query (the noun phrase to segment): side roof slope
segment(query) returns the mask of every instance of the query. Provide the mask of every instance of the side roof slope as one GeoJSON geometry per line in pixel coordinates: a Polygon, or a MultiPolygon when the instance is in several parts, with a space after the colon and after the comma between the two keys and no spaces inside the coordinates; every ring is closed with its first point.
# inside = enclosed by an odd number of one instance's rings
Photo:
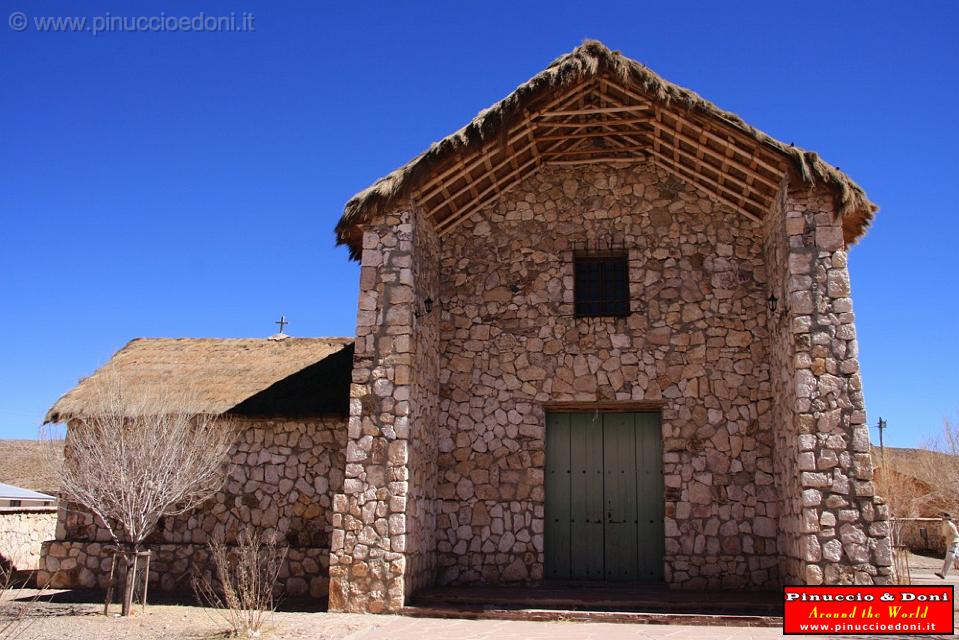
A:
{"type": "Polygon", "coordinates": [[[134,339],[114,355],[109,362],[61,397],[47,413],[44,422],[62,422],[78,416],[91,415],[101,406],[100,384],[115,374],[135,397],[148,397],[159,392],[182,393],[194,404],[188,410],[194,413],[214,415],[222,414],[279,382],[343,350],[352,344],[353,338],[287,338],[281,339],[149,338],[134,339]]]}

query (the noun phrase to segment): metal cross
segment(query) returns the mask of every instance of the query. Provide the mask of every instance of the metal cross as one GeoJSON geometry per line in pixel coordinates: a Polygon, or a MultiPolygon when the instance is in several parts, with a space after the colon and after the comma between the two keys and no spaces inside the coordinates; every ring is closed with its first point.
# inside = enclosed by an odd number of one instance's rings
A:
{"type": "Polygon", "coordinates": [[[284,327],[288,324],[289,324],[285,317],[285,315],[281,315],[281,317],[279,321],[275,321],[275,324],[278,324],[280,327],[279,333],[283,334],[284,330],[284,327]]]}

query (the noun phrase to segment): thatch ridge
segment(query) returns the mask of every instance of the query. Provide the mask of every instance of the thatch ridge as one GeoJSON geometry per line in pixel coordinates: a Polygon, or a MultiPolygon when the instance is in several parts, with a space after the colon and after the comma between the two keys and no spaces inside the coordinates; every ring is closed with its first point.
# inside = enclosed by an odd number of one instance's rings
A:
{"type": "Polygon", "coordinates": [[[675,105],[707,115],[728,125],[789,158],[806,183],[825,185],[834,195],[837,211],[848,228],[847,239],[851,242],[862,236],[878,208],[867,197],[863,189],[844,173],[820,158],[818,154],[782,142],[749,125],[734,113],[722,109],[694,92],[666,80],[639,62],[631,59],[595,40],[586,40],[582,45],[553,61],[546,69],[518,87],[502,100],[477,114],[466,126],[438,141],[410,161],[356,194],[348,201],[335,230],[338,245],[349,244],[352,258],[359,259],[359,249],[354,226],[385,210],[396,200],[408,195],[417,184],[428,178],[434,167],[454,154],[475,145],[481,145],[495,138],[520,117],[531,102],[551,90],[569,87],[584,80],[603,75],[636,85],[653,101],[663,105],[675,105]]]}
{"type": "Polygon", "coordinates": [[[254,395],[350,346],[354,338],[301,338],[287,337],[281,340],[249,338],[139,338],[132,340],[114,354],[110,361],[57,400],[44,417],[44,423],[63,422],[72,418],[91,414],[98,406],[99,381],[114,374],[120,377],[125,389],[150,394],[152,390],[167,390],[190,389],[189,398],[197,405],[189,408],[192,412],[211,415],[223,414],[254,395]]]}

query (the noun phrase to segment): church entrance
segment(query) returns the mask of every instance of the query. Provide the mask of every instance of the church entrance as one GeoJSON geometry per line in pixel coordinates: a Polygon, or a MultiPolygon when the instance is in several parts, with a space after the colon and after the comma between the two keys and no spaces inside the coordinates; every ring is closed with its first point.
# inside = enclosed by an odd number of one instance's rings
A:
{"type": "Polygon", "coordinates": [[[589,412],[575,413],[552,412],[547,414],[545,490],[545,578],[552,579],[659,582],[663,580],[664,534],[664,498],[660,417],[658,413],[589,412]]]}

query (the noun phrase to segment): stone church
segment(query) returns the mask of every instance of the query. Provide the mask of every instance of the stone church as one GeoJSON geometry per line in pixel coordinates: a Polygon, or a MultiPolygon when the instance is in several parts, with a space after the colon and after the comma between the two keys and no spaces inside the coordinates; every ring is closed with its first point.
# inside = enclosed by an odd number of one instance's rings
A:
{"type": "MultiPolygon", "coordinates": [[[[356,336],[349,351],[343,341],[333,354],[348,354],[353,366],[330,367],[321,377],[297,373],[329,357],[317,351],[282,377],[264,379],[215,410],[249,415],[260,435],[246,439],[243,455],[260,491],[249,499],[245,482],[228,483],[219,518],[197,515],[168,532],[171,559],[187,544],[195,553],[215,528],[262,521],[287,533],[295,565],[283,574],[289,590],[327,595],[333,610],[380,612],[400,609],[418,590],[438,585],[539,584],[551,580],[654,582],[678,589],[767,590],[786,584],[866,584],[892,581],[886,506],[874,491],[847,262],[847,250],[863,235],[877,208],[849,177],[811,152],[771,138],[730,113],[597,42],[588,40],[458,130],[349,200],[335,233],[360,266],[356,336]],[[335,379],[343,400],[317,406],[308,399],[335,379]],[[307,511],[322,519],[321,533],[301,535],[307,511]],[[287,467],[300,439],[319,449],[287,467]],[[301,420],[297,437],[287,435],[290,420],[301,420]],[[286,383],[286,392],[249,399],[286,383]],[[263,464],[284,468],[263,475],[263,464]]],[[[78,566],[89,567],[88,583],[98,579],[75,522],[63,515],[58,540],[48,543],[49,573],[67,583],[80,580],[78,566]]],[[[222,358],[240,346],[221,340],[222,358]]],[[[175,585],[162,566],[154,579],[175,585]]]]}

